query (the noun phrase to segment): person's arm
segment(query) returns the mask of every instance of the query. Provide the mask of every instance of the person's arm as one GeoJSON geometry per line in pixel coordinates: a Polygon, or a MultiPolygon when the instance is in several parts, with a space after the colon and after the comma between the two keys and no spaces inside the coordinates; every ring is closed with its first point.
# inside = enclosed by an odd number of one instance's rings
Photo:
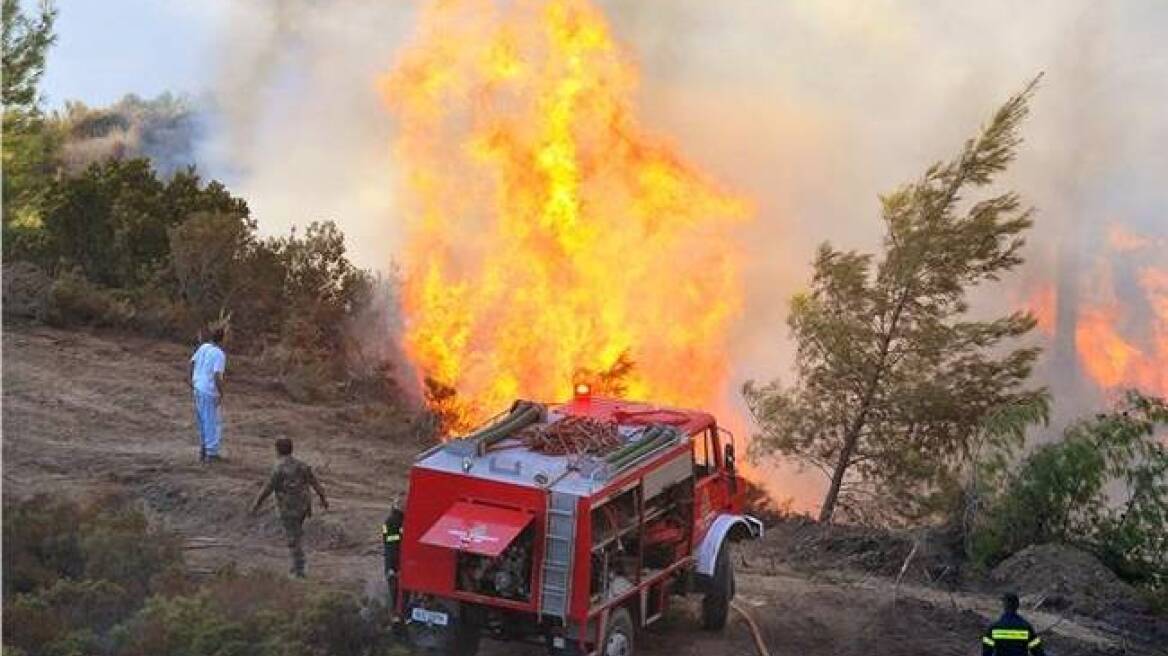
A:
{"type": "Polygon", "coordinates": [[[224,377],[226,362],[226,355],[220,350],[218,359],[216,360],[214,368],[214,378],[218,397],[221,401],[225,392],[225,384],[224,377]]]}
{"type": "Polygon", "coordinates": [[[1028,629],[1029,639],[1027,646],[1030,656],[1045,656],[1045,653],[1042,640],[1031,625],[1028,629]]]}
{"type": "Polygon", "coordinates": [[[322,487],[311,468],[309,470],[309,481],[311,486],[318,495],[322,506],[325,510],[329,510],[329,505],[322,487]]]}
{"type": "Polygon", "coordinates": [[[256,499],[251,509],[251,513],[256,514],[263,503],[273,492],[275,485],[276,474],[274,473],[268,480],[256,499]]]}
{"type": "Polygon", "coordinates": [[[992,627],[983,632],[982,641],[982,656],[995,656],[995,640],[991,637],[992,631],[992,627]]]}

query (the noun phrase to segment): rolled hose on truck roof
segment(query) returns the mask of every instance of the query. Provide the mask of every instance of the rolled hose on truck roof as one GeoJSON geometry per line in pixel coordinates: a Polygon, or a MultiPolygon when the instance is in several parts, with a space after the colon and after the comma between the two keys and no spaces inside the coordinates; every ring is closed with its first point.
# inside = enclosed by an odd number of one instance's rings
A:
{"type": "Polygon", "coordinates": [[[676,432],[670,428],[659,424],[651,426],[647,429],[640,440],[610,454],[604,459],[613,469],[620,469],[630,464],[640,457],[676,439],[676,432]]]}
{"type": "Polygon", "coordinates": [[[510,436],[514,433],[532,424],[542,421],[546,416],[547,409],[544,405],[530,401],[518,400],[513,405],[507,417],[494,424],[468,435],[466,439],[477,441],[478,454],[482,455],[494,444],[510,436]]]}

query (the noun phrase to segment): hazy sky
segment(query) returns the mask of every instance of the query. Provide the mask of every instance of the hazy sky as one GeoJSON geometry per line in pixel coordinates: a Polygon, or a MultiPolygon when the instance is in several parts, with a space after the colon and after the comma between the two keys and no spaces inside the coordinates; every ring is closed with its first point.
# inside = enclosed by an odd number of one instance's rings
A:
{"type": "Polygon", "coordinates": [[[149,97],[168,91],[179,93],[199,94],[205,90],[209,81],[210,60],[220,19],[217,13],[217,2],[188,2],[172,0],[57,0],[60,13],[57,24],[58,42],[50,53],[42,89],[51,106],[58,106],[66,100],[80,100],[88,104],[107,104],[130,92],[149,97]]]}

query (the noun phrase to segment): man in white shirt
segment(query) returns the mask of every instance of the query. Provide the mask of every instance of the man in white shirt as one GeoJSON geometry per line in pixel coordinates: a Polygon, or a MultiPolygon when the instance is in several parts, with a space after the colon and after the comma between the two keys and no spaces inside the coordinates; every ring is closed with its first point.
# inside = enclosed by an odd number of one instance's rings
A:
{"type": "Polygon", "coordinates": [[[221,346],[225,337],[225,330],[222,326],[213,329],[210,341],[200,345],[191,358],[189,382],[193,391],[196,421],[200,436],[200,462],[207,463],[218,461],[221,432],[220,414],[219,410],[224,391],[224,375],[226,363],[226,355],[221,346]]]}

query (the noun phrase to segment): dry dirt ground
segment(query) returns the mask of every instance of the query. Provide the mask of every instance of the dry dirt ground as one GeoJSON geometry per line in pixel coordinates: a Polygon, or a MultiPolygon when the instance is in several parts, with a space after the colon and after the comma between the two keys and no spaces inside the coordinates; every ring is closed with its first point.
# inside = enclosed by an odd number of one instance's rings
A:
{"type": "MultiPolygon", "coordinates": [[[[3,338],[3,494],[8,498],[23,498],[43,492],[84,498],[110,491],[139,496],[152,519],[186,538],[186,561],[194,571],[209,571],[225,565],[283,570],[288,567],[278,525],[270,512],[251,518],[247,509],[271,466],[271,441],[280,435],[295,439],[297,455],[315,467],[332,501],[332,509],[312,517],[307,527],[310,581],[375,594],[380,583],[379,526],[390,498],[402,490],[410,458],[424,445],[411,440],[386,440],[384,426],[372,426],[359,405],[305,405],[292,401],[256,362],[242,357],[229,359],[224,438],[225,463],[200,466],[186,376],[188,349],[182,345],[138,337],[60,331],[40,325],[5,323],[3,338]]],[[[919,585],[895,585],[891,579],[846,571],[798,571],[753,555],[758,550],[744,549],[738,558],[739,603],[755,618],[771,654],[841,655],[880,654],[977,654],[979,633],[997,606],[993,596],[950,592],[919,585]]],[[[748,655],[755,651],[747,625],[736,614],[724,633],[712,635],[696,628],[697,600],[686,600],[639,638],[639,652],[680,656],[748,655]]],[[[1038,628],[1053,627],[1047,640],[1054,654],[1168,653],[1147,640],[1096,621],[1036,613],[1030,618],[1038,628]]],[[[483,653],[540,653],[489,645],[483,653]]]]}

